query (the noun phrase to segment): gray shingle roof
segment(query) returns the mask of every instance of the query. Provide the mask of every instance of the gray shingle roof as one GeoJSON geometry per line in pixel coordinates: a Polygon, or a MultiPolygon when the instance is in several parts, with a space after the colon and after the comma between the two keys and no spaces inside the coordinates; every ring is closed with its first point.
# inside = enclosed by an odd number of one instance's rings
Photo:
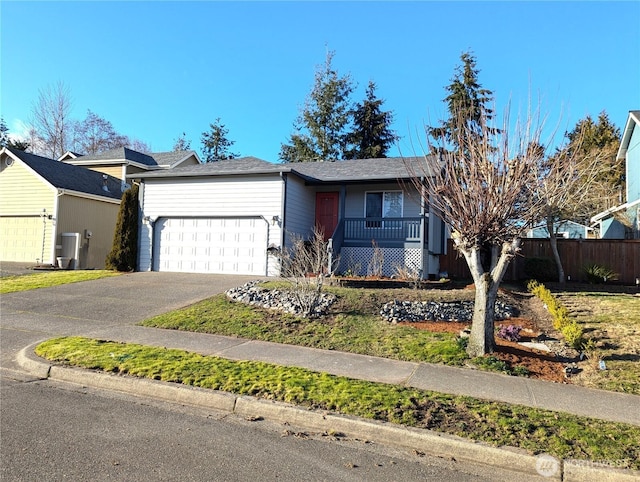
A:
{"type": "Polygon", "coordinates": [[[229,160],[224,160],[197,165],[179,166],[170,170],[157,171],[133,174],[126,177],[131,178],[181,177],[204,176],[232,175],[251,174],[276,173],[290,170],[282,164],[275,164],[253,157],[243,157],[229,160]]]}
{"type": "Polygon", "coordinates": [[[363,159],[328,162],[295,163],[290,165],[292,170],[311,182],[357,182],[387,180],[407,179],[412,177],[424,175],[427,169],[424,157],[415,157],[407,158],[398,157],[392,158],[363,159]]]}
{"type": "Polygon", "coordinates": [[[275,164],[253,157],[244,157],[236,159],[227,160],[193,166],[177,167],[171,170],[143,173],[127,176],[132,178],[186,177],[203,176],[238,175],[290,172],[299,176],[311,183],[354,182],[378,181],[404,179],[423,175],[427,169],[424,157],[367,159],[361,160],[349,160],[329,162],[319,162],[275,164]]]}
{"type": "Polygon", "coordinates": [[[56,188],[70,190],[115,199],[120,199],[122,195],[121,186],[121,180],[111,176],[107,176],[107,185],[109,192],[103,191],[104,181],[103,174],[83,167],[75,166],[44,157],[18,150],[6,148],[9,151],[56,188]]]}
{"type": "Polygon", "coordinates": [[[149,154],[156,162],[160,166],[164,166],[168,167],[179,161],[184,159],[195,153],[194,151],[172,151],[168,152],[164,152],[154,153],[149,154]]]}
{"type": "Polygon", "coordinates": [[[96,154],[92,154],[79,157],[75,160],[80,161],[90,161],[97,160],[101,161],[114,160],[127,160],[149,166],[157,166],[158,164],[152,156],[124,147],[120,147],[96,154]]]}

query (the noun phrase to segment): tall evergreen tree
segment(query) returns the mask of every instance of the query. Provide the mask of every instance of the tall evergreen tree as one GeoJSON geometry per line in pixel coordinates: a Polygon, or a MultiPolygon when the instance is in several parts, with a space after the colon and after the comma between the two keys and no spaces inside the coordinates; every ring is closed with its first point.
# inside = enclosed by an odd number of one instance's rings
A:
{"type": "Polygon", "coordinates": [[[30,142],[13,139],[9,136],[9,129],[4,120],[4,118],[0,117],[0,147],[7,147],[12,148],[17,150],[26,151],[30,146],[30,142]]]}
{"type": "Polygon", "coordinates": [[[367,87],[365,100],[361,103],[356,104],[353,113],[353,130],[348,137],[348,141],[351,147],[346,154],[346,158],[355,159],[384,158],[392,144],[399,138],[391,128],[394,114],[390,111],[382,111],[384,100],[377,98],[375,92],[376,84],[371,80],[367,87]]]}
{"type": "MultiPolygon", "coordinates": [[[[620,129],[611,122],[606,112],[602,110],[596,121],[589,115],[578,121],[574,129],[566,134],[568,144],[565,149],[566,153],[572,155],[581,160],[583,165],[590,165],[590,159],[599,158],[602,167],[594,185],[592,189],[594,195],[590,202],[591,216],[595,212],[602,211],[619,204],[623,202],[625,165],[623,160],[618,160],[617,155],[621,137],[620,129]]],[[[579,175],[581,170],[579,164],[579,175]]]]}
{"type": "Polygon", "coordinates": [[[3,117],[0,117],[0,147],[5,147],[8,145],[9,139],[9,134],[8,136],[9,129],[3,117]]]}
{"type": "Polygon", "coordinates": [[[334,52],[330,50],[327,54],[324,64],[316,69],[314,87],[306,100],[305,105],[295,124],[296,133],[292,134],[287,144],[282,144],[279,157],[284,162],[300,162],[344,159],[346,155],[348,130],[351,113],[350,95],[354,89],[349,75],[339,76],[338,72],[333,68],[332,63],[334,52]]]}
{"type": "Polygon", "coordinates": [[[135,271],[137,266],[138,240],[138,185],[134,184],[131,188],[124,192],[122,198],[115,229],[112,249],[105,260],[105,264],[108,269],[120,271],[135,271]]]}
{"type": "Polygon", "coordinates": [[[430,136],[441,144],[447,145],[457,150],[461,145],[469,145],[474,140],[468,140],[464,137],[474,136],[477,140],[483,138],[482,129],[488,129],[488,134],[495,134],[500,131],[487,125],[493,118],[493,111],[489,105],[493,100],[493,92],[482,87],[478,79],[479,70],[476,66],[476,57],[470,52],[466,52],[461,55],[462,64],[456,67],[454,76],[450,84],[445,89],[450,93],[444,100],[447,106],[448,117],[440,126],[427,127],[427,132],[430,136]]]}
{"type": "Polygon", "coordinates": [[[210,131],[202,133],[201,141],[203,146],[202,152],[205,163],[229,159],[233,159],[239,156],[238,154],[230,152],[230,148],[235,142],[228,139],[228,131],[222,123],[220,118],[217,118],[214,123],[210,124],[210,131]]]}

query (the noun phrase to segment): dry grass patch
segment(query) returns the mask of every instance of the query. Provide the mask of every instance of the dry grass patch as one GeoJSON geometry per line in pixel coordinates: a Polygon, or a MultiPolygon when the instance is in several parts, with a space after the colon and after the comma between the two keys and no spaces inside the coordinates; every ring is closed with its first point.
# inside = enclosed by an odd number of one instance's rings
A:
{"type": "Polygon", "coordinates": [[[570,292],[565,291],[557,293],[572,315],[583,325],[585,337],[589,341],[584,349],[588,359],[580,365],[582,372],[572,380],[577,384],[584,386],[629,393],[640,394],[640,295],[629,293],[592,291],[578,292],[570,292]],[[599,361],[604,361],[606,371],[600,368],[599,361]]]}

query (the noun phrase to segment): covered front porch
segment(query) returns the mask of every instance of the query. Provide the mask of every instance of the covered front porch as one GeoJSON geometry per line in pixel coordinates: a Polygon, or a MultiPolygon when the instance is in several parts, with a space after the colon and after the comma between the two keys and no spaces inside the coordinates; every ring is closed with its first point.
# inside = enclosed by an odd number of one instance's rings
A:
{"type": "Polygon", "coordinates": [[[339,221],[336,228],[328,241],[330,272],[359,276],[412,277],[427,278],[430,272],[429,261],[434,262],[430,257],[427,249],[429,229],[428,215],[419,217],[390,217],[344,218],[339,221]]]}

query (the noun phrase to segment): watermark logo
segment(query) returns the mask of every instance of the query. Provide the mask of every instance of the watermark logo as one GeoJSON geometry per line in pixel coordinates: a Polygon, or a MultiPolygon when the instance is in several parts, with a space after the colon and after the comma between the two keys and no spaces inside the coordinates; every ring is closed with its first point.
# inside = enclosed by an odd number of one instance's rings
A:
{"type": "Polygon", "coordinates": [[[536,470],[541,476],[548,477],[552,477],[558,473],[560,468],[560,464],[559,460],[552,456],[548,454],[542,454],[537,457],[536,462],[536,470]]]}

